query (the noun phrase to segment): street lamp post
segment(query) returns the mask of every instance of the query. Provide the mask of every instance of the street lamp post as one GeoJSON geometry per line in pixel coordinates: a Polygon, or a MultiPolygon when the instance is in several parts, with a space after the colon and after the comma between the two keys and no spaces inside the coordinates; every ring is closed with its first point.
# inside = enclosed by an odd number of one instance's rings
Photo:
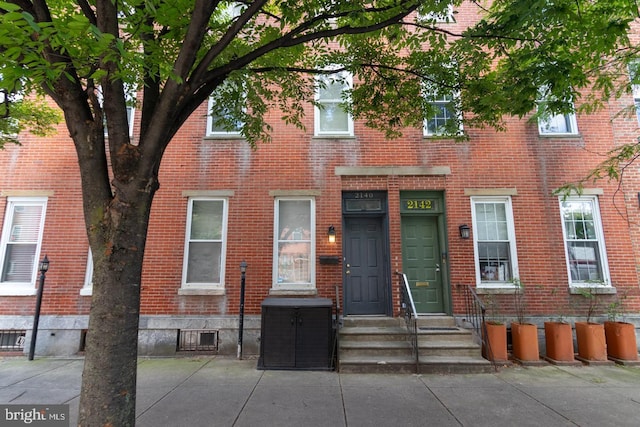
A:
{"type": "Polygon", "coordinates": [[[39,268],[40,274],[39,279],[39,283],[37,291],[37,295],[33,326],[30,344],[30,349],[28,359],[30,361],[34,359],[35,348],[41,307],[44,286],[45,280],[45,275],[49,267],[49,261],[46,254],[41,262],[40,261],[39,268]]]}
{"type": "Polygon", "coordinates": [[[241,360],[242,358],[243,332],[244,309],[245,287],[245,280],[247,264],[245,260],[243,260],[240,265],[241,277],[240,307],[239,322],[239,331],[237,353],[237,358],[241,360]]]}

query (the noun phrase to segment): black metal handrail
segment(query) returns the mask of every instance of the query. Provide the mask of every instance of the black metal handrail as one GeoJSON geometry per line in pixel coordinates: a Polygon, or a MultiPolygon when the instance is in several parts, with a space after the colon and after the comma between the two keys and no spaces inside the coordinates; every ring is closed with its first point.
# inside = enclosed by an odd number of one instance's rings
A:
{"type": "Polygon", "coordinates": [[[334,336],[332,359],[335,371],[339,371],[339,335],[341,324],[341,315],[340,292],[340,286],[335,284],[335,307],[334,305],[335,313],[334,336]]]}
{"type": "Polygon", "coordinates": [[[483,351],[487,356],[486,356],[492,363],[496,371],[497,369],[490,343],[487,337],[486,323],[485,320],[486,308],[477,294],[470,285],[460,285],[464,290],[466,313],[466,318],[462,320],[471,326],[475,335],[480,339],[483,351]]]}
{"type": "Polygon", "coordinates": [[[406,274],[400,272],[396,272],[400,279],[399,288],[400,286],[400,293],[401,313],[405,320],[405,324],[407,328],[407,338],[411,345],[415,363],[415,369],[416,373],[419,373],[419,353],[418,338],[417,313],[406,274]]]}

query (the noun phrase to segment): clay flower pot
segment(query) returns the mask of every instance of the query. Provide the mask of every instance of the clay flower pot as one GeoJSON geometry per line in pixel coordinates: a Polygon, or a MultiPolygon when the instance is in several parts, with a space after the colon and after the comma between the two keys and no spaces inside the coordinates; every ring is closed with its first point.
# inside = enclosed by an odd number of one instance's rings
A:
{"type": "Polygon", "coordinates": [[[514,358],[521,361],[539,361],[539,350],[537,326],[535,324],[512,322],[511,324],[512,338],[512,350],[514,358]]]}
{"type": "Polygon", "coordinates": [[[487,333],[484,339],[488,342],[488,346],[483,344],[483,357],[492,361],[508,361],[507,346],[507,341],[506,324],[494,322],[486,321],[483,330],[483,334],[487,333]]]}
{"type": "Polygon", "coordinates": [[[554,361],[572,362],[575,360],[574,357],[573,338],[571,324],[560,322],[545,322],[544,325],[545,333],[546,357],[554,361]]]}
{"type": "Polygon", "coordinates": [[[604,325],[591,322],[575,322],[576,333],[576,337],[578,349],[578,357],[581,359],[591,361],[607,361],[607,346],[605,338],[605,334],[604,325]]]}
{"type": "Polygon", "coordinates": [[[604,325],[608,356],[613,359],[626,360],[638,360],[638,352],[635,331],[635,327],[632,323],[613,321],[606,321],[604,325]]]}

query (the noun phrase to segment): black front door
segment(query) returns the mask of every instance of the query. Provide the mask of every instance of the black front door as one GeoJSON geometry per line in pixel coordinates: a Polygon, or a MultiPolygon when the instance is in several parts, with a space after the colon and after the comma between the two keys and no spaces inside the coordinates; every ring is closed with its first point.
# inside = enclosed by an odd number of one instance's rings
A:
{"type": "Polygon", "coordinates": [[[388,306],[389,282],[386,265],[384,230],[382,217],[345,217],[344,255],[344,307],[346,315],[363,315],[386,314],[388,306]]]}

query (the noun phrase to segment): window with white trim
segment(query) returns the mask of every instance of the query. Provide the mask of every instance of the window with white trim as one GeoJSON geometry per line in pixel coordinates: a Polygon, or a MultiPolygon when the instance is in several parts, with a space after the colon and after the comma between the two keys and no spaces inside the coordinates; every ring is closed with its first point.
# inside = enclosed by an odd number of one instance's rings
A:
{"type": "Polygon", "coordinates": [[[93,283],[92,281],[93,277],[93,262],[91,249],[89,248],[88,252],[87,263],[85,273],[85,277],[83,286],[80,292],[80,295],[92,295],[92,291],[93,283]]]}
{"type": "Polygon", "coordinates": [[[640,61],[634,61],[628,65],[629,75],[631,83],[631,88],[634,100],[634,103],[636,111],[636,115],[639,123],[640,123],[640,84],[638,84],[637,74],[640,66],[640,61]]]}
{"type": "Polygon", "coordinates": [[[212,97],[210,97],[208,103],[208,112],[207,119],[206,136],[211,137],[237,137],[241,136],[241,131],[243,124],[241,121],[233,119],[230,109],[216,103],[212,97]]]}
{"type": "Polygon", "coordinates": [[[606,285],[610,284],[604,241],[597,197],[584,195],[579,197],[560,198],[560,208],[563,225],[563,232],[569,281],[571,286],[583,286],[606,285]]]}
{"type": "Polygon", "coordinates": [[[190,198],[188,202],[188,208],[182,284],[182,288],[224,288],[224,271],[226,251],[226,242],[228,207],[228,199],[220,198],[190,198]]]}
{"type": "Polygon", "coordinates": [[[453,5],[447,0],[445,1],[441,1],[436,5],[430,7],[436,7],[440,9],[437,11],[431,11],[425,14],[418,12],[417,19],[420,24],[423,21],[428,24],[433,22],[440,23],[451,23],[455,22],[453,5]]]}
{"type": "Polygon", "coordinates": [[[456,109],[454,96],[450,95],[443,95],[430,102],[435,108],[437,112],[424,121],[424,136],[442,136],[459,134],[462,130],[461,119],[459,113],[456,109]],[[457,126],[457,130],[453,128],[457,126]]]}
{"type": "Polygon", "coordinates": [[[314,118],[315,136],[353,136],[353,121],[351,116],[345,108],[345,104],[344,93],[352,88],[352,76],[348,73],[343,71],[333,74],[325,75],[321,75],[316,78],[317,87],[316,92],[316,101],[314,118]]]}
{"type": "Polygon", "coordinates": [[[501,197],[475,197],[471,198],[472,206],[473,234],[474,240],[477,285],[481,286],[496,287],[513,286],[513,279],[518,277],[518,270],[514,223],[511,202],[511,198],[507,196],[501,197]]]}
{"type": "Polygon", "coordinates": [[[306,197],[302,198],[289,198],[283,197],[275,199],[275,218],[274,261],[273,276],[274,288],[306,289],[315,288],[315,199],[306,197]]]}
{"type": "Polygon", "coordinates": [[[538,120],[539,132],[542,135],[578,135],[577,123],[575,114],[560,114],[551,116],[545,119],[538,120]]]}
{"type": "MultiPolygon", "coordinates": [[[[567,113],[565,114],[555,114],[545,115],[538,119],[538,127],[540,135],[578,135],[578,129],[575,113],[567,113]]],[[[538,107],[546,112],[548,108],[548,104],[559,100],[549,93],[549,87],[542,87],[539,91],[538,107]]]]}
{"type": "Polygon", "coordinates": [[[47,202],[47,198],[41,197],[8,197],[1,242],[0,265],[2,269],[0,273],[0,293],[7,294],[30,294],[35,292],[35,284],[40,255],[47,202]]]}

